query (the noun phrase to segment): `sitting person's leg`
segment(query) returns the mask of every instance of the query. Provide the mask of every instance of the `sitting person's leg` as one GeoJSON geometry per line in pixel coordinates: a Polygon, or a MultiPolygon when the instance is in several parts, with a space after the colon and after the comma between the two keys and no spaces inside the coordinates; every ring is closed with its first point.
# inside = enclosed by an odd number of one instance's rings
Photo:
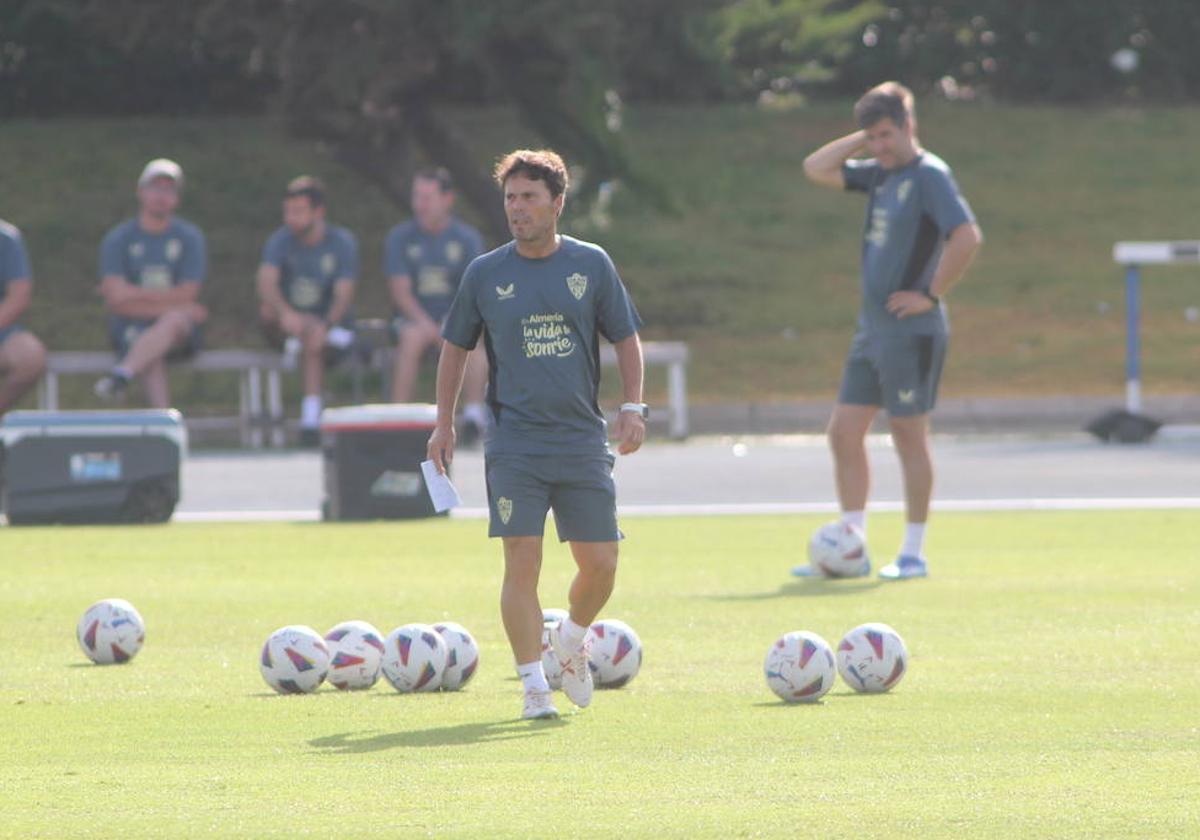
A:
{"type": "Polygon", "coordinates": [[[10,328],[0,331],[0,416],[15,405],[19,400],[42,376],[46,363],[46,349],[32,333],[20,329],[10,328]]]}
{"type": "Polygon", "coordinates": [[[435,331],[414,322],[407,322],[398,330],[398,341],[394,356],[391,398],[393,402],[405,403],[412,400],[418,375],[421,358],[429,347],[440,338],[435,331]]]}

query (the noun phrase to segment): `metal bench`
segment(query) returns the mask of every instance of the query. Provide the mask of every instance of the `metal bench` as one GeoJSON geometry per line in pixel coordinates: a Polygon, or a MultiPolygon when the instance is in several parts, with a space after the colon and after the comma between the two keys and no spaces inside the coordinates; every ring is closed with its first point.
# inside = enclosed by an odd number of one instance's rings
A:
{"type": "MultiPolygon", "coordinates": [[[[689,429],[687,398],[686,366],[689,359],[689,351],[686,343],[674,341],[643,341],[642,346],[645,366],[666,366],[668,374],[668,433],[671,438],[680,439],[688,437],[689,429]]],[[[601,361],[603,365],[615,366],[617,362],[615,351],[611,345],[605,343],[601,349],[601,361]]]]}
{"type": "MultiPolygon", "coordinates": [[[[266,351],[232,349],[204,351],[182,365],[198,371],[232,371],[240,375],[239,414],[234,420],[238,426],[242,445],[262,449],[267,438],[272,447],[281,447],[285,444],[281,375],[288,368],[280,354],[266,351]],[[265,384],[265,411],[264,406],[264,380],[265,384]]],[[[102,374],[109,371],[114,363],[111,353],[88,351],[59,351],[48,354],[46,371],[39,387],[38,397],[39,409],[56,411],[59,407],[59,376],[66,374],[102,374]]],[[[188,423],[193,429],[228,425],[228,418],[188,418],[188,423]]]]}

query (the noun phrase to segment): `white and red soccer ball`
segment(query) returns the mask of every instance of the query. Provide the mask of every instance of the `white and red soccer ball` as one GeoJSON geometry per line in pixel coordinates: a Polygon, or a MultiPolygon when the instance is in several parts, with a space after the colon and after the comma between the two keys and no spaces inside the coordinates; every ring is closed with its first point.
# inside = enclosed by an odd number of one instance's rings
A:
{"type": "Polygon", "coordinates": [[[445,668],[442,675],[441,684],[442,690],[451,691],[459,690],[471,680],[478,668],[480,655],[477,642],[467,629],[460,624],[448,621],[433,624],[434,630],[441,636],[446,645],[447,655],[445,668]]]}
{"type": "Polygon", "coordinates": [[[764,670],[767,684],[777,696],[789,703],[815,702],[825,695],[834,684],[836,669],[833,651],[825,640],[817,634],[806,631],[794,631],[786,634],[777,640],[768,651],[764,665],[764,670]]]}
{"type": "Polygon", "coordinates": [[[641,642],[634,630],[625,622],[614,619],[605,619],[592,624],[589,632],[591,639],[589,665],[595,687],[614,689],[628,684],[638,673],[642,663],[643,651],[641,642]]]}
{"type": "Polygon", "coordinates": [[[326,633],[325,640],[330,652],[329,682],[340,690],[363,690],[371,688],[376,682],[380,674],[384,649],[384,639],[380,631],[368,622],[357,620],[341,622],[326,633]]]}
{"type": "Polygon", "coordinates": [[[264,679],[271,688],[281,694],[306,694],[315,691],[328,674],[330,666],[330,650],[320,635],[310,627],[299,625],[291,625],[280,628],[269,637],[260,654],[260,670],[264,679]]]}
{"type": "Polygon", "coordinates": [[[448,652],[445,640],[430,624],[412,623],[398,627],[389,634],[384,643],[385,650],[382,663],[382,674],[396,690],[402,693],[435,691],[440,688],[447,661],[448,652]]]}
{"type": "Polygon", "coordinates": [[[868,556],[864,534],[859,528],[848,522],[842,521],[834,521],[822,525],[813,535],[808,544],[808,557],[812,566],[824,576],[833,578],[848,577],[860,575],[868,556]]]}
{"type": "Polygon", "coordinates": [[[130,661],[140,650],[144,642],[145,632],[144,621],[136,609],[126,599],[103,599],[90,606],[79,620],[77,627],[77,639],[81,648],[91,661],[97,664],[121,664],[130,661]]]}
{"type": "Polygon", "coordinates": [[[856,691],[864,693],[879,693],[888,691],[899,683],[907,671],[909,657],[904,641],[894,629],[884,623],[867,623],[854,628],[844,636],[839,645],[836,657],[838,670],[843,680],[856,691]]]}

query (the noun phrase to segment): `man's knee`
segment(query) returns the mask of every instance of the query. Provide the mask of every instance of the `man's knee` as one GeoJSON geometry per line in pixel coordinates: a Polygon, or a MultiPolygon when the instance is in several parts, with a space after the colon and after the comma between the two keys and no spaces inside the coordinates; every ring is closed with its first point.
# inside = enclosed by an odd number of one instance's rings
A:
{"type": "Polygon", "coordinates": [[[0,359],[4,362],[3,366],[11,377],[26,381],[36,380],[45,372],[47,360],[47,352],[42,342],[29,332],[18,332],[8,338],[0,348],[0,359]]]}
{"type": "Polygon", "coordinates": [[[581,571],[592,576],[613,576],[616,572],[619,558],[618,543],[593,543],[587,544],[584,550],[576,552],[577,563],[581,571]]]}
{"type": "Polygon", "coordinates": [[[927,447],[928,437],[928,415],[918,415],[910,417],[894,417],[890,419],[889,425],[894,446],[903,453],[924,451],[927,447]]]}

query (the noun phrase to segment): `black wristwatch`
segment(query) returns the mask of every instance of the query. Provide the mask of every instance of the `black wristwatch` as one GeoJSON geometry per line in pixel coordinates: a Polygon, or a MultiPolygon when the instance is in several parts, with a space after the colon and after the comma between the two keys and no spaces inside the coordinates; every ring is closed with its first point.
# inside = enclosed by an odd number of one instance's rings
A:
{"type": "Polygon", "coordinates": [[[625,412],[638,413],[644,421],[649,419],[649,407],[647,403],[628,402],[621,404],[620,411],[625,412]]]}
{"type": "Polygon", "coordinates": [[[921,291],[935,306],[940,304],[940,298],[934,295],[927,289],[921,291]]]}

